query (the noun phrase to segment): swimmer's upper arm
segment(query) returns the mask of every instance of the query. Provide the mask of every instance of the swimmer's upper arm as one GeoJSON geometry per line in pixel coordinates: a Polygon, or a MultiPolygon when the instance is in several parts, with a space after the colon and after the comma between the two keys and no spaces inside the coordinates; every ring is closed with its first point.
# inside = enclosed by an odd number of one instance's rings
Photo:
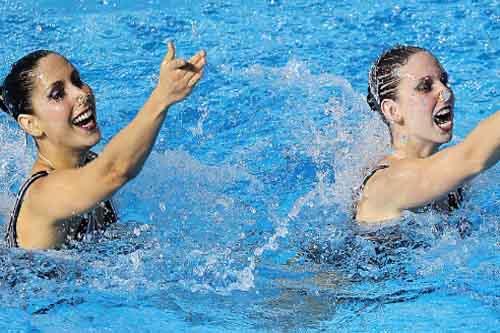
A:
{"type": "Polygon", "coordinates": [[[107,165],[99,157],[84,166],[80,168],[55,171],[33,183],[26,194],[29,208],[34,216],[44,216],[43,220],[53,221],[53,222],[66,219],[74,215],[80,214],[91,209],[99,202],[108,198],[122,186],[129,179],[121,173],[114,171],[111,165],[107,165]]]}
{"type": "Polygon", "coordinates": [[[362,202],[368,210],[377,211],[381,215],[399,215],[403,210],[421,207],[433,201],[442,197],[459,186],[482,170],[480,163],[474,159],[467,143],[462,143],[443,150],[427,158],[396,161],[388,168],[380,171],[366,183],[362,198],[362,202]]]}
{"type": "Polygon", "coordinates": [[[443,196],[463,183],[481,172],[496,164],[500,158],[500,110],[484,120],[471,132],[463,142],[452,147],[447,148],[425,159],[411,159],[396,161],[387,169],[378,172],[366,183],[358,210],[361,221],[366,215],[371,220],[376,221],[378,216],[391,215],[395,217],[400,214],[402,210],[420,207],[443,196]]]}

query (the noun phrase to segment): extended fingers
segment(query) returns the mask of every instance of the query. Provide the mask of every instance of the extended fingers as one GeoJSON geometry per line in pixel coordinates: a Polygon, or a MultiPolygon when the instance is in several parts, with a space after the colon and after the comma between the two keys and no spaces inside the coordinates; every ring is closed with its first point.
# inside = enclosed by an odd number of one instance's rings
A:
{"type": "Polygon", "coordinates": [[[164,60],[167,62],[168,62],[172,61],[175,57],[175,47],[172,41],[169,41],[167,44],[168,51],[166,56],[164,60]]]}
{"type": "Polygon", "coordinates": [[[188,73],[190,72],[197,72],[198,70],[198,68],[196,66],[189,62],[186,62],[183,66],[178,69],[181,70],[185,71],[184,75],[190,74],[188,73]]]}
{"type": "Polygon", "coordinates": [[[200,79],[203,74],[203,71],[200,71],[196,73],[189,79],[188,84],[187,82],[188,87],[193,87],[200,79]]]}
{"type": "Polygon", "coordinates": [[[201,78],[203,69],[206,63],[206,52],[202,50],[195,54],[189,61],[179,58],[175,58],[175,47],[172,42],[168,42],[168,51],[161,66],[168,72],[170,72],[170,80],[176,81],[190,88],[194,86],[201,78]]]}
{"type": "Polygon", "coordinates": [[[181,69],[187,71],[183,74],[186,76],[191,77],[196,73],[200,72],[203,68],[206,63],[206,55],[205,51],[200,51],[190,59],[190,61],[185,64],[181,69]]]}
{"type": "Polygon", "coordinates": [[[194,64],[198,62],[206,57],[206,52],[203,50],[201,50],[193,56],[191,58],[189,61],[190,63],[194,64]]]}
{"type": "Polygon", "coordinates": [[[183,59],[177,58],[179,59],[174,59],[168,62],[167,64],[168,68],[172,70],[181,69],[188,63],[183,59]]]}
{"type": "Polygon", "coordinates": [[[203,50],[196,55],[194,60],[193,62],[189,61],[199,69],[197,70],[201,70],[204,66],[206,63],[206,52],[203,50]]]}

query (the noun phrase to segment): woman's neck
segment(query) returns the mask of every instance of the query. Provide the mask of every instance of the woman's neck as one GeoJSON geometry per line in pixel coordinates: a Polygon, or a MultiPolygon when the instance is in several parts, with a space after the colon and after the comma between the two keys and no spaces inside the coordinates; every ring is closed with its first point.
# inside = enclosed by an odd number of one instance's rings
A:
{"type": "Polygon", "coordinates": [[[435,153],[438,149],[440,145],[433,142],[418,140],[405,135],[395,135],[393,139],[393,145],[394,155],[400,159],[405,158],[425,158],[430,156],[435,153]]]}
{"type": "Polygon", "coordinates": [[[71,151],[59,149],[57,150],[44,148],[46,149],[39,149],[38,154],[38,158],[35,164],[41,164],[44,168],[48,168],[51,170],[58,170],[76,168],[82,165],[85,157],[88,151],[71,151]]]}

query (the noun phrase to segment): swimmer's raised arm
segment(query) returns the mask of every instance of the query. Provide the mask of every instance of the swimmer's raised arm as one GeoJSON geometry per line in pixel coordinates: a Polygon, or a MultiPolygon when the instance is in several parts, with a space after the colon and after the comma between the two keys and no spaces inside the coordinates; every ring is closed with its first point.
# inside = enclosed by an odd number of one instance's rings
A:
{"type": "Polygon", "coordinates": [[[500,111],[497,112],[481,122],[476,128],[464,141],[461,145],[465,145],[468,152],[468,157],[477,164],[478,172],[484,171],[497,163],[500,159],[500,111]]]}
{"type": "MultiPolygon", "coordinates": [[[[500,110],[483,121],[459,144],[442,150],[426,158],[394,160],[390,163],[390,167],[375,174],[368,182],[363,197],[371,200],[362,200],[358,211],[361,213],[370,211],[377,214],[372,215],[384,215],[386,219],[399,216],[403,210],[421,207],[444,196],[461,185],[468,180],[496,164],[500,158],[500,110]]],[[[368,221],[372,220],[369,214],[358,214],[358,219],[368,221]]]]}
{"type": "Polygon", "coordinates": [[[140,171],[153,146],[169,107],[189,95],[192,89],[201,78],[206,60],[205,51],[200,51],[190,59],[189,63],[184,60],[175,58],[175,49],[173,43],[168,43],[168,52],[161,65],[159,81],[156,87],[136,117],[107,144],[98,158],[80,168],[55,170],[48,177],[44,177],[31,186],[29,200],[29,209],[36,214],[44,215],[48,221],[62,220],[75,214],[87,211],[101,201],[109,197],[128,181],[135,177],[140,171]]]}
{"type": "Polygon", "coordinates": [[[368,174],[360,188],[360,199],[357,203],[356,220],[368,222],[375,222],[399,217],[403,211],[418,208],[432,209],[439,208],[449,212],[460,205],[462,196],[459,187],[465,182],[499,161],[500,130],[500,118],[499,111],[480,123],[462,143],[439,151],[441,145],[450,141],[453,136],[455,95],[448,82],[448,74],[435,56],[427,50],[416,46],[396,45],[382,53],[374,63],[368,75],[367,102],[371,109],[379,114],[388,127],[391,137],[392,153],[385,157],[380,164],[368,174]]]}
{"type": "Polygon", "coordinates": [[[167,114],[168,107],[188,96],[194,86],[198,82],[202,75],[203,68],[205,64],[205,52],[201,51],[191,58],[189,62],[175,58],[175,49],[172,43],[169,43],[169,50],[161,66],[160,76],[158,84],[145,104],[134,120],[113,139],[106,147],[95,163],[101,162],[104,170],[116,175],[116,178],[124,178],[128,180],[136,176],[141,169],[152,148],[162,123],[167,114]],[[99,161],[100,158],[105,162],[99,161]]]}

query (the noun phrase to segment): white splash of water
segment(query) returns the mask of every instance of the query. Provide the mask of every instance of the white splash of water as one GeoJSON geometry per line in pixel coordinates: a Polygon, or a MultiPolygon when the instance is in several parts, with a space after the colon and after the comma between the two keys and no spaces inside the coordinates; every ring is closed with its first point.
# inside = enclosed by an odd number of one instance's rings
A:
{"type": "MultiPolygon", "coordinates": [[[[295,200],[286,217],[276,218],[274,232],[262,245],[255,248],[252,255],[248,259],[248,265],[240,270],[232,271],[237,280],[216,292],[228,293],[235,290],[247,291],[255,287],[255,271],[262,255],[267,251],[276,251],[279,247],[279,240],[288,236],[290,223],[300,222],[299,217],[304,208],[308,208],[317,204],[328,205],[339,204],[347,210],[351,207],[353,185],[361,182],[363,169],[388,151],[388,139],[380,134],[385,131],[382,121],[370,112],[362,98],[344,78],[329,74],[312,75],[304,62],[292,60],[283,68],[269,68],[259,65],[252,66],[243,71],[246,75],[257,81],[267,79],[281,90],[297,86],[308,91],[312,96],[321,87],[333,87],[342,91],[342,99],[330,98],[328,104],[324,106],[324,113],[330,116],[333,121],[325,128],[318,128],[311,119],[313,110],[306,110],[301,114],[302,128],[291,133],[300,146],[299,148],[307,153],[316,165],[323,163],[335,163],[335,184],[329,184],[326,180],[326,174],[318,169],[316,173],[317,181],[312,190],[295,200]],[[354,114],[355,121],[349,118],[354,114]]],[[[285,128],[298,128],[294,123],[284,124],[285,128]]],[[[254,149],[259,149],[257,144],[254,149]]]]}

